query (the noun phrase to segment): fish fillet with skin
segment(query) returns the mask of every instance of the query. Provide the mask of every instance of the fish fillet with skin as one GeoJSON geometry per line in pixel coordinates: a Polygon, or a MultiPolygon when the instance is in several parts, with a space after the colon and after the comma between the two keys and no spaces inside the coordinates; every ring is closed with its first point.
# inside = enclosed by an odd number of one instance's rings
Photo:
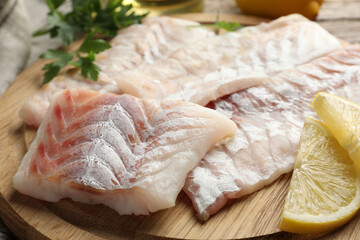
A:
{"type": "Polygon", "coordinates": [[[167,58],[150,65],[146,64],[138,68],[124,71],[119,74],[116,79],[119,86],[124,92],[140,97],[156,99],[166,99],[188,101],[203,105],[224,95],[259,84],[266,79],[280,72],[308,62],[319,57],[343,48],[343,43],[330,34],[319,25],[299,15],[295,14],[280,18],[269,23],[264,23],[254,27],[248,27],[241,30],[197,41],[180,48],[171,54],[167,58]]]}
{"type": "Polygon", "coordinates": [[[174,206],[176,198],[182,187],[189,171],[193,169],[210,148],[222,139],[234,136],[237,126],[225,116],[213,110],[191,103],[172,101],[166,101],[159,103],[130,96],[77,89],[63,91],[56,96],[30,147],[13,179],[14,188],[24,194],[47,201],[56,202],[63,198],[67,198],[86,203],[107,205],[121,214],[145,214],[174,206]]]}
{"type": "Polygon", "coordinates": [[[305,116],[314,116],[314,112],[310,108],[310,104],[317,93],[323,91],[335,94],[360,103],[360,46],[350,46],[343,50],[318,59],[312,62],[279,74],[261,85],[237,92],[209,104],[209,106],[226,115],[236,123],[238,128],[236,136],[225,144],[219,144],[210,151],[206,155],[200,163],[189,175],[184,186],[184,190],[191,199],[200,219],[206,220],[221,209],[229,199],[234,199],[253,192],[272,182],[281,175],[292,170],[305,116]]]}
{"type": "Polygon", "coordinates": [[[187,26],[195,26],[200,24],[190,21],[167,17],[149,17],[144,19],[143,24],[138,24],[119,30],[118,35],[110,41],[112,48],[98,54],[95,62],[101,69],[97,82],[88,79],[84,79],[79,72],[61,74],[49,83],[45,85],[24,103],[20,112],[20,117],[28,124],[37,127],[39,126],[44,116],[52,98],[56,93],[66,89],[72,89],[77,88],[90,89],[103,92],[121,93],[121,89],[116,84],[115,77],[122,71],[126,69],[134,69],[145,63],[151,64],[161,59],[166,57],[172,52],[182,46],[199,39],[211,37],[215,33],[203,28],[192,28],[187,26]]]}

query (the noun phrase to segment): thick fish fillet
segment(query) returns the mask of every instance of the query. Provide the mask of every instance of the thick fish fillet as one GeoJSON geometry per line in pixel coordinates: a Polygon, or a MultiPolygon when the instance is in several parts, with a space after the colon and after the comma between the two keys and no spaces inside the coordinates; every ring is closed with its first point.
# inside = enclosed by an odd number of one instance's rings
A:
{"type": "Polygon", "coordinates": [[[343,50],[332,54],[291,70],[283,72],[259,86],[240,91],[213,102],[209,105],[230,118],[237,124],[238,130],[236,136],[225,144],[219,144],[210,151],[189,175],[184,186],[184,190],[191,199],[200,218],[204,220],[208,219],[210,215],[219,211],[229,199],[237,198],[255,191],[272,182],[282,174],[290,171],[293,166],[305,116],[310,116],[314,114],[310,108],[310,104],[318,91],[324,91],[337,94],[346,98],[360,102],[360,46],[350,46],[343,50]]]}
{"type": "Polygon", "coordinates": [[[316,58],[338,50],[342,49],[342,43],[317,24],[299,15],[290,15],[258,26],[245,28],[239,31],[225,34],[197,41],[178,49],[167,57],[151,65],[145,64],[138,68],[124,71],[119,74],[116,79],[122,91],[139,97],[158,99],[167,99],[189,101],[203,105],[224,95],[259,84],[266,79],[280,72],[310,61],[316,58]]]}
{"type": "Polygon", "coordinates": [[[79,89],[77,90],[66,90],[57,95],[51,105],[38,131],[37,136],[23,160],[13,180],[14,188],[20,192],[44,200],[54,202],[64,198],[70,198],[76,201],[93,204],[102,203],[114,209],[121,214],[143,214],[174,206],[176,198],[184,183],[187,175],[214,144],[227,137],[234,136],[237,126],[225,116],[213,110],[191,103],[172,101],[157,102],[150,100],[143,100],[127,95],[119,95],[79,89]]]}
{"type": "Polygon", "coordinates": [[[115,78],[122,70],[136,68],[145,63],[151,64],[160,59],[164,58],[180,47],[199,39],[211,37],[214,33],[203,28],[192,28],[187,26],[199,25],[196,22],[167,17],[149,17],[144,20],[143,24],[137,25],[133,25],[127,28],[120,30],[115,38],[110,41],[112,48],[98,54],[95,62],[101,69],[97,83],[87,79],[83,79],[79,72],[62,74],[52,81],[44,86],[25,102],[20,112],[20,117],[28,124],[38,127],[45,114],[51,99],[56,93],[65,89],[82,88],[105,92],[121,93],[121,89],[116,84],[115,78]]]}

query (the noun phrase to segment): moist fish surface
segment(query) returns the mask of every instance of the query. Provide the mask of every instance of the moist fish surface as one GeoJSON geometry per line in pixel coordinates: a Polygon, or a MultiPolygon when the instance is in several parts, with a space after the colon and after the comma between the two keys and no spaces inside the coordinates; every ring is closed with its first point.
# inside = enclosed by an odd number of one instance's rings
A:
{"type": "Polygon", "coordinates": [[[20,117],[28,124],[38,127],[45,114],[51,99],[56,93],[65,89],[72,89],[77,88],[90,89],[103,92],[121,93],[121,89],[117,85],[115,78],[122,70],[136,68],[145,63],[151,64],[160,59],[164,58],[180,47],[202,38],[207,38],[213,36],[213,32],[203,28],[188,27],[200,25],[198,23],[191,21],[167,17],[149,17],[144,19],[143,24],[138,24],[119,30],[118,35],[110,41],[112,48],[98,54],[95,62],[101,69],[98,79],[96,82],[83,78],[79,72],[70,72],[60,75],[37,91],[34,95],[27,100],[20,111],[20,117]]]}
{"type": "Polygon", "coordinates": [[[228,142],[219,144],[209,151],[200,163],[188,176],[184,190],[191,199],[200,219],[206,220],[221,209],[229,199],[234,199],[253,192],[272,182],[281,175],[292,170],[305,117],[315,115],[309,106],[316,94],[321,91],[332,93],[360,103],[360,46],[349,46],[342,50],[279,74],[258,86],[234,93],[209,104],[208,106],[227,116],[237,124],[238,130],[235,137],[228,142]]]}
{"type": "Polygon", "coordinates": [[[319,25],[299,15],[295,14],[280,18],[270,23],[264,23],[257,26],[245,28],[236,32],[232,32],[205,39],[201,39],[178,49],[165,58],[153,64],[144,64],[138,68],[123,71],[115,77],[118,85],[123,92],[136,96],[161,100],[166,99],[188,101],[203,105],[222,96],[259,84],[266,79],[278,73],[332,52],[342,49],[343,45],[339,40],[330,34],[319,25]]]}
{"type": "Polygon", "coordinates": [[[176,198],[182,187],[189,171],[193,169],[211,147],[222,139],[233,136],[236,131],[236,125],[225,116],[213,110],[191,103],[172,101],[157,102],[150,100],[145,100],[130,96],[77,89],[63,91],[55,97],[38,131],[36,136],[13,179],[14,188],[24,194],[47,201],[56,202],[63,198],[67,198],[86,203],[107,205],[121,214],[145,214],[174,206],[176,198]]]}

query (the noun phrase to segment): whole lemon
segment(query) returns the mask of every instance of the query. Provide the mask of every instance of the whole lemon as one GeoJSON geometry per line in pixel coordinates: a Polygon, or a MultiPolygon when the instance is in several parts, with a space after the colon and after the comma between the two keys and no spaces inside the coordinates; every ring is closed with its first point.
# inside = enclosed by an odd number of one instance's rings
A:
{"type": "Polygon", "coordinates": [[[237,5],[241,8],[242,12],[249,14],[267,17],[275,18],[293,13],[299,13],[312,20],[316,18],[317,15],[324,0],[236,0],[237,5]]]}

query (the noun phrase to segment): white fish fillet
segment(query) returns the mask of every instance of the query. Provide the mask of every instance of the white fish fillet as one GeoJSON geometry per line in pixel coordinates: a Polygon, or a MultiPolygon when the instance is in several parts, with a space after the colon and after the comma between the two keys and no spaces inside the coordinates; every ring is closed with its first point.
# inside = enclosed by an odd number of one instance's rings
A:
{"type": "Polygon", "coordinates": [[[158,60],[166,57],[171,53],[176,50],[200,39],[208,38],[215,35],[213,32],[204,28],[194,27],[200,25],[197,22],[163,16],[165,17],[148,17],[144,19],[141,25],[134,25],[119,31],[119,34],[111,40],[112,48],[99,54],[96,63],[100,66],[102,70],[99,77],[102,81],[111,82],[116,85],[115,77],[125,69],[133,69],[145,64],[153,64],[158,60]]]}
{"type": "Polygon", "coordinates": [[[116,78],[119,86],[123,92],[131,94],[135,96],[160,100],[165,99],[188,101],[203,105],[224,95],[259,84],[266,79],[282,71],[307,62],[324,55],[342,49],[342,43],[317,24],[299,15],[293,15],[283,17],[269,23],[265,23],[258,26],[245,28],[239,31],[225,34],[197,41],[180,48],[165,58],[151,65],[145,64],[138,68],[121,72],[116,78]]]}
{"type": "Polygon", "coordinates": [[[184,190],[191,199],[200,218],[206,220],[221,209],[229,199],[237,198],[255,191],[272,182],[282,174],[290,171],[293,166],[305,116],[310,116],[314,114],[310,109],[310,105],[317,92],[324,91],[336,94],[355,101],[360,102],[360,46],[350,46],[343,50],[318,59],[312,62],[281,73],[261,85],[231,94],[210,104],[215,109],[231,118],[237,124],[238,130],[236,136],[225,144],[219,144],[209,152],[195,169],[189,175],[184,186],[184,190]]]}
{"type": "Polygon", "coordinates": [[[97,83],[87,79],[83,79],[79,72],[63,74],[44,86],[25,102],[20,112],[20,117],[28,124],[38,127],[45,114],[51,99],[56,93],[65,89],[72,89],[77,88],[90,89],[103,92],[121,93],[121,89],[116,84],[115,78],[122,70],[136,68],[145,63],[151,64],[160,59],[164,58],[180,47],[199,39],[211,37],[214,33],[203,28],[193,28],[187,26],[196,26],[198,23],[191,21],[167,17],[147,17],[141,25],[133,25],[127,28],[120,30],[115,38],[110,41],[112,48],[98,54],[95,62],[101,69],[97,83]]]}
{"type": "Polygon", "coordinates": [[[19,113],[20,117],[29,125],[39,127],[44,117],[52,99],[56,94],[66,89],[77,89],[77,88],[93,90],[101,92],[117,93],[121,93],[120,89],[116,85],[107,83],[100,80],[96,82],[82,78],[79,73],[72,74],[68,73],[67,74],[59,75],[49,83],[45,85],[40,89],[32,96],[25,101],[22,106],[19,113]]]}
{"type": "Polygon", "coordinates": [[[70,198],[76,201],[93,204],[102,203],[114,209],[121,214],[145,214],[174,206],[176,198],[184,184],[188,172],[193,169],[210,148],[222,139],[233,136],[237,126],[225,116],[213,110],[191,103],[172,101],[158,103],[154,101],[138,99],[129,95],[119,95],[78,89],[76,90],[66,90],[57,95],[51,105],[38,131],[37,136],[23,160],[13,180],[14,188],[24,194],[48,201],[55,202],[63,198],[70,198]]]}

